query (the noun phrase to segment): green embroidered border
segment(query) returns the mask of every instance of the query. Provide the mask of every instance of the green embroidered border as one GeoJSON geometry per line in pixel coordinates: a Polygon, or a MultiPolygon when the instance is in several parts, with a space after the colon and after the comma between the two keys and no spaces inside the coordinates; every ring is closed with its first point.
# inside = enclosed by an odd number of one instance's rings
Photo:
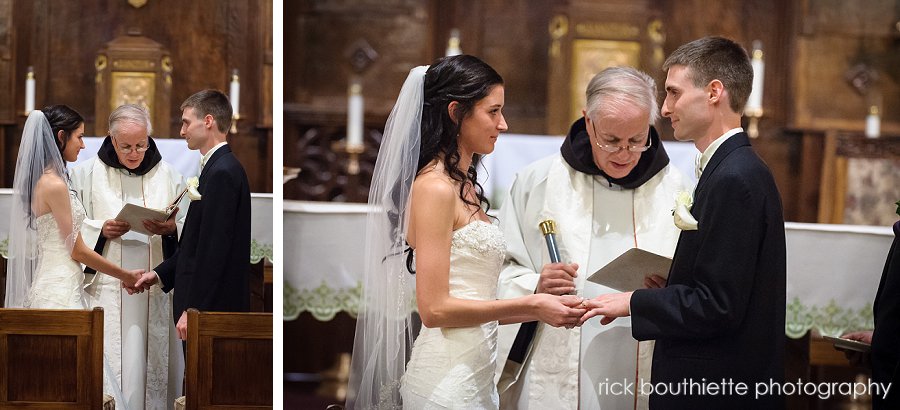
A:
{"type": "Polygon", "coordinates": [[[267,244],[261,243],[254,239],[251,239],[251,243],[250,260],[251,264],[255,264],[260,262],[264,257],[271,263],[273,259],[273,250],[271,244],[267,244]]]}
{"type": "Polygon", "coordinates": [[[360,283],[354,288],[331,289],[324,280],[318,288],[297,290],[285,280],[283,292],[283,320],[287,321],[296,319],[303,311],[308,311],[319,321],[329,321],[338,313],[342,311],[346,312],[355,318],[359,310],[359,303],[362,293],[362,284],[360,283]]]}
{"type": "Polygon", "coordinates": [[[874,328],[873,306],[868,302],[864,307],[858,310],[850,308],[842,308],[833,299],[824,307],[804,305],[796,296],[787,306],[786,313],[785,329],[786,335],[792,338],[800,338],[810,330],[814,328],[822,335],[837,337],[847,332],[874,328]]]}

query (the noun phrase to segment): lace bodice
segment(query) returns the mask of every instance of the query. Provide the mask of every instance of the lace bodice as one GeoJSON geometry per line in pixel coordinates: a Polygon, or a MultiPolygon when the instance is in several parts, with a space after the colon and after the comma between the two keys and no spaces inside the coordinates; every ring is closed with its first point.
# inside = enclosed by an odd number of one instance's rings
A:
{"type": "MultiPolygon", "coordinates": [[[[65,239],[61,237],[60,230],[51,212],[50,213],[39,216],[35,220],[38,237],[39,248],[42,252],[63,250],[66,255],[70,254],[66,246],[65,239]]],[[[66,232],[71,232],[75,233],[79,232],[86,215],[85,209],[74,193],[70,191],[70,203],[72,214],[73,226],[66,232]]]]}
{"type": "MultiPolygon", "coordinates": [[[[39,244],[38,264],[33,276],[32,284],[25,301],[25,307],[51,309],[79,309],[86,308],[82,290],[84,275],[80,264],[71,258],[71,253],[53,215],[49,213],[38,217],[35,220],[39,244]]],[[[78,234],[85,216],[85,211],[80,201],[75,197],[74,193],[70,193],[70,203],[72,211],[73,226],[64,232],[78,234]]]]}
{"type": "Polygon", "coordinates": [[[476,220],[455,231],[452,238],[450,261],[450,295],[462,299],[487,300],[496,298],[497,281],[506,253],[506,244],[501,231],[498,227],[484,221],[476,220]]]}
{"type": "MultiPolygon", "coordinates": [[[[497,355],[496,346],[497,322],[488,322],[478,326],[450,328],[428,328],[423,326],[415,342],[409,363],[401,385],[404,408],[427,409],[494,409],[499,407],[499,398],[493,381],[497,355]]],[[[496,298],[497,281],[506,253],[506,245],[502,233],[498,227],[484,221],[474,221],[453,232],[451,245],[449,281],[451,296],[461,299],[476,300],[491,300],[496,298]]]]}

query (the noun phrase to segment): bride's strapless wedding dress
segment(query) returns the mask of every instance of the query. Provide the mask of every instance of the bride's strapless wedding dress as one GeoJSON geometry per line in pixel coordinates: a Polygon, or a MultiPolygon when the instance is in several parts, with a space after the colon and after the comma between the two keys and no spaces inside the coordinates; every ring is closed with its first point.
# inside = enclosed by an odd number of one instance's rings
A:
{"type": "MultiPolygon", "coordinates": [[[[50,309],[85,309],[86,305],[83,297],[82,284],[84,277],[81,265],[73,259],[57,224],[51,213],[39,216],[35,220],[38,237],[38,244],[39,250],[37,267],[32,278],[32,284],[24,304],[27,308],[50,309]]],[[[79,232],[85,216],[85,211],[80,201],[70,191],[70,202],[74,224],[72,232],[79,232]]]]}
{"type": "MultiPolygon", "coordinates": [[[[497,321],[473,327],[455,328],[428,328],[423,326],[414,344],[408,365],[400,387],[404,409],[495,409],[499,407],[499,398],[494,381],[497,351],[496,352],[497,321]]],[[[450,295],[454,298],[476,300],[492,300],[496,298],[497,280],[505,257],[506,247],[502,232],[498,227],[484,221],[474,221],[454,232],[452,238],[449,279],[450,295]]]]}

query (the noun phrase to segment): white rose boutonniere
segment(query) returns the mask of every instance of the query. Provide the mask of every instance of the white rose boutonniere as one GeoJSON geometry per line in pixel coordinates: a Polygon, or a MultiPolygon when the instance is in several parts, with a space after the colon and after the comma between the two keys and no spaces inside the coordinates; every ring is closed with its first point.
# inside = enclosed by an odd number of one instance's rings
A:
{"type": "Polygon", "coordinates": [[[691,194],[685,191],[679,191],[675,197],[675,207],[673,210],[674,223],[680,230],[698,230],[698,222],[690,212],[693,204],[693,200],[691,194]]]}
{"type": "Polygon", "coordinates": [[[188,196],[192,201],[196,200],[200,200],[202,197],[198,190],[199,182],[199,178],[195,176],[196,177],[191,177],[187,179],[186,184],[187,182],[188,193],[187,191],[188,196]]]}

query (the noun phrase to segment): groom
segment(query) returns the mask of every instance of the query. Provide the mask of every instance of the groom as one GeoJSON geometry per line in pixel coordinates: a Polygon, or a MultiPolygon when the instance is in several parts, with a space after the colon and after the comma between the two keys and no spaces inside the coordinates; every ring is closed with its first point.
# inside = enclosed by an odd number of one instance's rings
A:
{"type": "Polygon", "coordinates": [[[783,380],[786,279],[786,255],[783,213],[779,193],[769,169],[752,149],[747,135],[740,126],[742,113],[751,89],[753,73],[746,51],[733,41],[719,37],[706,37],[681,46],[666,61],[666,95],[661,114],[671,119],[676,140],[693,140],[700,153],[699,168],[701,172],[690,212],[698,222],[692,227],[685,225],[678,241],[666,286],[659,289],[641,289],[633,292],[604,295],[585,303],[592,309],[582,319],[601,314],[605,325],[617,317],[631,316],[633,338],[640,340],[656,339],[650,383],[640,388],[650,390],[650,409],[714,408],[747,408],[778,409],[784,407],[783,397],[771,393],[774,385],[783,380]]]}
{"type": "Polygon", "coordinates": [[[187,340],[187,310],[192,307],[202,311],[249,311],[250,243],[250,204],[249,183],[244,170],[226,142],[226,136],[232,120],[232,109],[227,97],[217,90],[203,90],[189,97],[180,107],[183,111],[181,134],[186,140],[189,149],[201,151],[199,183],[195,186],[188,182],[191,200],[180,239],[178,251],[142,277],[134,288],[146,287],[160,281],[165,292],[176,289],[173,313],[179,338],[187,340]]]}

